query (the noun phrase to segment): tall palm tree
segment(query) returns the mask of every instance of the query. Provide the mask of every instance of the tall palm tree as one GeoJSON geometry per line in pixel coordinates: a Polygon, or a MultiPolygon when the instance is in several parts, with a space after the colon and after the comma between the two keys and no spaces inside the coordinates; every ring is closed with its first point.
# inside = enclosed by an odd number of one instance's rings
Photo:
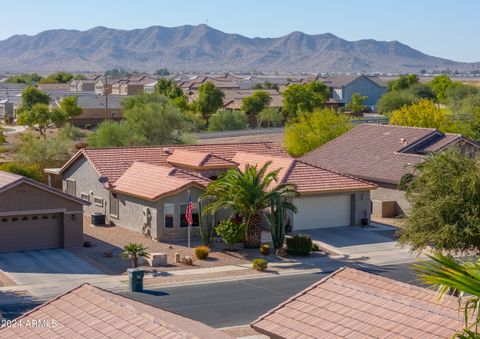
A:
{"type": "Polygon", "coordinates": [[[131,259],[132,261],[132,268],[134,268],[138,267],[138,262],[139,258],[148,258],[151,256],[145,251],[148,249],[141,244],[135,243],[129,243],[124,246],[124,249],[122,253],[122,257],[125,259],[131,259]]]}
{"type": "Polygon", "coordinates": [[[268,214],[272,201],[277,201],[283,208],[295,211],[296,207],[287,199],[298,195],[295,185],[284,183],[278,183],[278,174],[280,169],[268,172],[268,168],[272,162],[268,162],[261,167],[246,165],[244,172],[237,169],[232,169],[227,172],[221,177],[207,186],[206,191],[202,197],[202,201],[206,201],[206,206],[204,206],[204,213],[210,213],[215,214],[216,211],[223,209],[232,209],[233,212],[240,214],[245,225],[245,246],[248,248],[258,248],[261,244],[261,217],[268,214]]]}
{"type": "Polygon", "coordinates": [[[432,261],[425,261],[414,266],[419,273],[419,277],[424,283],[437,286],[439,295],[439,300],[449,293],[458,296],[459,305],[459,309],[464,311],[465,328],[463,331],[456,334],[456,338],[480,338],[478,331],[478,327],[480,323],[480,260],[472,261],[468,260],[464,261],[458,261],[453,258],[437,252],[434,256],[429,256],[432,261]]]}

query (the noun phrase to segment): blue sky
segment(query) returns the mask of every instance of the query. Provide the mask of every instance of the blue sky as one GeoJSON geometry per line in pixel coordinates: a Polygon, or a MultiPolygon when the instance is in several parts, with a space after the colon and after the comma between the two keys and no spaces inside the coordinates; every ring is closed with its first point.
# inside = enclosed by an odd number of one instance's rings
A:
{"type": "Polygon", "coordinates": [[[231,33],[237,33],[251,37],[275,37],[298,31],[313,34],[329,32],[348,40],[356,40],[370,38],[378,40],[397,40],[429,54],[459,61],[480,61],[480,29],[478,25],[478,16],[480,12],[480,1],[474,0],[342,0],[275,0],[168,0],[79,0],[75,1],[55,0],[11,0],[0,2],[2,11],[2,28],[0,32],[0,39],[5,39],[15,34],[27,34],[32,35],[47,29],[63,28],[83,30],[97,26],[125,29],[142,28],[154,25],[171,26],[205,23],[220,30],[231,33]]]}

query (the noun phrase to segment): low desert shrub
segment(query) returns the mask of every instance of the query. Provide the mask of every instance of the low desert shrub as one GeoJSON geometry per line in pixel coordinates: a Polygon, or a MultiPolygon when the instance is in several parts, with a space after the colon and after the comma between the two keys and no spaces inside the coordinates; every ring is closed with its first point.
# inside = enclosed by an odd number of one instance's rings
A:
{"type": "Polygon", "coordinates": [[[226,110],[221,110],[215,114],[210,117],[209,122],[208,130],[211,131],[241,130],[247,128],[247,122],[246,117],[244,113],[240,111],[226,110]]]}
{"type": "Polygon", "coordinates": [[[30,164],[26,164],[10,162],[11,163],[4,163],[0,165],[0,170],[11,173],[23,176],[41,182],[43,178],[42,172],[38,165],[30,164]]]}
{"type": "Polygon", "coordinates": [[[206,246],[199,246],[194,249],[195,256],[200,260],[205,260],[208,258],[209,254],[209,248],[206,246]]]}
{"type": "Polygon", "coordinates": [[[267,269],[268,264],[267,260],[259,258],[260,259],[254,259],[252,263],[253,268],[259,271],[263,271],[267,269]]]}
{"type": "Polygon", "coordinates": [[[292,237],[286,239],[287,251],[288,254],[298,256],[308,256],[312,248],[312,240],[308,235],[304,234],[297,234],[292,237]]]}
{"type": "Polygon", "coordinates": [[[244,233],[244,225],[236,223],[230,220],[223,220],[215,229],[216,233],[223,238],[224,241],[230,246],[243,241],[244,233]]]}
{"type": "Polygon", "coordinates": [[[260,253],[261,254],[266,256],[270,254],[270,246],[267,244],[265,244],[261,246],[259,251],[260,253]]]}

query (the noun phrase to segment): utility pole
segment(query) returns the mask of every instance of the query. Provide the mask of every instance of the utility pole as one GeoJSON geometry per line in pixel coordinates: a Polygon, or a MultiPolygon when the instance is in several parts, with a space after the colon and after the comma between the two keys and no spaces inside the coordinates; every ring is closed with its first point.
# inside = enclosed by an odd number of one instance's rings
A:
{"type": "Polygon", "coordinates": [[[108,120],[108,77],[109,76],[105,75],[104,89],[105,101],[105,120],[108,120]]]}

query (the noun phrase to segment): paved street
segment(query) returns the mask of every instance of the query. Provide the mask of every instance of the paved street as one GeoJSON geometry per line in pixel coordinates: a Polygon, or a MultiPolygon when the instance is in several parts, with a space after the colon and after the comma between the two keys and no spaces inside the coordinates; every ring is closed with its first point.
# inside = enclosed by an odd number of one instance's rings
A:
{"type": "MultiPolygon", "coordinates": [[[[241,280],[233,282],[224,282],[164,288],[147,291],[143,293],[124,292],[123,295],[130,297],[155,306],[164,308],[205,323],[214,327],[227,327],[247,324],[277,305],[327,275],[326,273],[317,273],[245,280],[241,280]]],[[[418,284],[411,269],[411,263],[393,266],[377,267],[358,267],[377,274],[405,282],[418,284]]]]}

